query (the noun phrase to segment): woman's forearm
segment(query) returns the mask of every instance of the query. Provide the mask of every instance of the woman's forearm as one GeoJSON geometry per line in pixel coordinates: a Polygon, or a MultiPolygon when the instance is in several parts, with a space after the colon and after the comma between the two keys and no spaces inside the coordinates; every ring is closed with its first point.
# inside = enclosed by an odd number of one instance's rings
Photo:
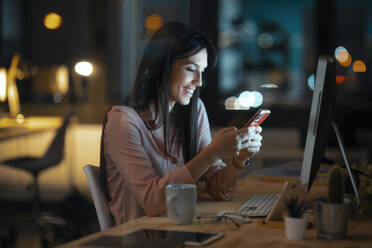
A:
{"type": "Polygon", "coordinates": [[[234,166],[233,165],[234,161],[232,161],[226,165],[219,173],[221,173],[220,177],[222,181],[222,184],[225,189],[231,188],[237,181],[242,171],[241,169],[238,169],[234,166]]]}
{"type": "Polygon", "coordinates": [[[211,170],[210,173],[206,178],[209,178],[205,191],[214,198],[221,200],[226,200],[231,199],[233,192],[236,191],[236,183],[241,172],[241,171],[234,167],[232,163],[230,163],[223,167],[223,168],[211,170]]]}
{"type": "Polygon", "coordinates": [[[205,172],[217,159],[217,157],[214,153],[210,146],[208,146],[204,149],[196,156],[185,165],[188,169],[190,174],[194,180],[196,182],[205,172]]]}
{"type": "MultiPolygon", "coordinates": [[[[210,147],[206,147],[206,148],[190,161],[186,165],[192,178],[196,181],[204,174],[213,163],[215,163],[218,158],[214,155],[212,150],[210,147]]],[[[235,163],[233,161],[228,164],[222,169],[217,173],[220,173],[219,178],[221,179],[222,185],[225,189],[232,187],[236,182],[241,172],[242,171],[238,169],[231,163],[235,163]]]]}

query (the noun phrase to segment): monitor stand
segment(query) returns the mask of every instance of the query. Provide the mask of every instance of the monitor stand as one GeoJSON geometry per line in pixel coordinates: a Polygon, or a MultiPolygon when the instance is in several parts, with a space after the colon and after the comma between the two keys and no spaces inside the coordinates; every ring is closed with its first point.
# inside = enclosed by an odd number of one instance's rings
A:
{"type": "Polygon", "coordinates": [[[358,191],[354,180],[352,172],[347,159],[345,151],[343,142],[340,134],[336,123],[333,121],[332,120],[331,125],[335,132],[339,147],[345,163],[346,168],[350,178],[355,195],[355,207],[358,208],[360,204],[360,199],[358,191]]]}

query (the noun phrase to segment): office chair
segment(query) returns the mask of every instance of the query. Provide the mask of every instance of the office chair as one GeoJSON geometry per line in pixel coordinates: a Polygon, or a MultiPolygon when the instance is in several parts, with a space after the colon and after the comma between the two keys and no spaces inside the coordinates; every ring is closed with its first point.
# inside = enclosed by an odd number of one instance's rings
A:
{"type": "Polygon", "coordinates": [[[38,176],[40,172],[53,166],[58,165],[62,161],[64,157],[65,137],[66,130],[70,120],[74,112],[74,109],[72,109],[64,116],[62,125],[58,129],[52,141],[44,155],[41,157],[36,157],[26,156],[13,159],[9,159],[1,162],[2,165],[9,166],[18,168],[29,172],[33,175],[34,201],[34,214],[37,219],[40,215],[40,205],[41,205],[39,189],[38,180],[38,176]]]}
{"type": "Polygon", "coordinates": [[[113,222],[112,217],[110,213],[107,200],[102,190],[99,178],[100,176],[100,172],[99,167],[87,164],[83,169],[88,181],[96,212],[101,230],[102,231],[106,230],[113,226],[113,222]]]}

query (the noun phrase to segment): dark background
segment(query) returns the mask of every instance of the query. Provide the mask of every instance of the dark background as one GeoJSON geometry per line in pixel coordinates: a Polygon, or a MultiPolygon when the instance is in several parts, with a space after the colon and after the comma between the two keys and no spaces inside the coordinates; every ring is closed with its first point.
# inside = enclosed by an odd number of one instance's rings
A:
{"type": "MultiPolygon", "coordinates": [[[[108,106],[122,101],[129,92],[141,54],[149,37],[144,28],[144,19],[150,12],[162,15],[164,21],[178,20],[187,23],[204,31],[220,51],[223,50],[218,45],[218,35],[221,30],[220,19],[224,12],[218,1],[165,1],[138,1],[130,6],[124,1],[75,0],[57,1],[35,0],[1,0],[0,51],[1,67],[8,67],[12,56],[16,51],[22,55],[21,65],[26,69],[33,68],[50,68],[57,65],[67,65],[71,70],[75,62],[80,59],[89,59],[95,63],[96,74],[88,80],[88,103],[80,113],[82,122],[100,122],[102,114],[108,106]],[[44,14],[55,11],[63,17],[63,25],[57,30],[48,30],[42,24],[44,14]],[[136,12],[131,19],[127,17],[128,8],[133,8],[136,12]],[[127,52],[134,48],[135,52],[127,52]],[[134,27],[136,31],[133,36],[134,27]]],[[[367,64],[367,72],[351,76],[357,79],[354,83],[338,85],[335,118],[339,124],[348,146],[358,145],[355,136],[357,129],[369,128],[372,124],[369,117],[372,91],[371,76],[368,64],[370,60],[370,40],[371,32],[368,28],[371,4],[367,1],[295,1],[287,0],[280,3],[268,1],[240,1],[242,12],[224,21],[231,22],[231,27],[239,29],[246,20],[255,20],[260,30],[282,35],[284,41],[278,50],[266,51],[259,63],[250,62],[248,53],[239,74],[247,74],[258,71],[262,74],[269,73],[271,69],[279,68],[283,71],[287,80],[292,71],[299,70],[302,74],[302,79],[295,82],[300,86],[296,99],[288,100],[289,83],[284,82],[276,99],[265,106],[265,100],[262,106],[272,108],[272,115],[264,124],[269,127],[297,127],[305,133],[311,98],[311,92],[306,86],[307,77],[315,72],[317,57],[322,54],[333,55],[335,47],[342,45],[348,48],[354,58],[361,59],[367,64]],[[289,24],[297,21],[302,28],[303,48],[300,53],[288,45],[289,24]],[[279,51],[285,59],[279,63],[270,63],[270,57],[279,51]],[[290,56],[300,58],[297,67],[292,66],[290,56]],[[285,20],[275,22],[275,16],[286,15],[285,20]],[[265,19],[268,14],[272,16],[273,20],[265,19]],[[257,10],[254,15],[250,15],[252,9],[257,10]]],[[[241,125],[256,110],[240,111],[226,111],[221,103],[226,97],[237,93],[242,86],[238,79],[235,88],[229,91],[221,91],[220,67],[217,67],[216,72],[202,90],[202,98],[206,105],[212,126],[241,125]]],[[[61,112],[61,103],[53,103],[53,92],[36,92],[32,86],[35,80],[31,77],[18,82],[22,106],[26,116],[38,113],[49,115],[55,112],[61,112]]],[[[245,43],[241,41],[232,46],[234,50],[244,53],[245,43]]],[[[63,99],[74,103],[74,97],[70,93],[63,99]]],[[[348,74],[348,70],[339,66],[339,74],[348,74]]],[[[3,111],[7,111],[7,104],[1,104],[3,111]]]]}
{"type": "MultiPolygon", "coordinates": [[[[304,146],[312,94],[307,84],[308,77],[316,72],[317,58],[321,55],[333,55],[336,47],[345,46],[354,60],[361,59],[367,66],[366,72],[356,73],[349,67],[337,66],[337,74],[347,78],[345,82],[336,86],[336,102],[333,117],[339,126],[345,145],[349,149],[365,149],[370,155],[372,148],[372,75],[370,67],[372,59],[372,2],[365,0],[246,0],[236,1],[222,0],[218,1],[196,0],[25,0],[0,0],[0,67],[8,68],[13,55],[18,52],[22,58],[18,68],[30,75],[17,81],[24,117],[36,115],[58,115],[65,112],[70,104],[80,104],[77,113],[79,123],[101,124],[107,107],[123,101],[130,91],[141,55],[151,34],[145,27],[145,19],[152,14],[158,14],[164,21],[180,21],[204,31],[218,50],[219,61],[215,72],[203,86],[201,97],[206,106],[212,130],[230,125],[241,127],[257,109],[241,110],[225,110],[224,101],[228,96],[238,96],[242,90],[261,90],[265,99],[260,107],[271,109],[272,113],[263,125],[263,129],[283,130],[294,129],[300,133],[300,147],[304,146]],[[41,71],[52,72],[59,65],[65,65],[69,68],[70,90],[57,102],[54,93],[49,86],[53,83],[41,75],[41,71]],[[89,78],[79,78],[73,71],[74,63],[83,59],[91,61],[94,66],[94,73],[89,78]],[[62,26],[56,30],[47,30],[43,24],[43,17],[50,12],[56,12],[63,17],[62,26]],[[259,33],[270,33],[274,39],[274,46],[269,49],[262,49],[256,44],[259,33]],[[82,80],[86,96],[80,103],[74,90],[76,80],[82,80]],[[228,46],[221,45],[223,32],[229,32],[237,40],[228,46]],[[278,83],[279,87],[274,89],[261,89],[260,84],[270,82],[278,83]],[[230,75],[232,83],[227,84],[226,75],[230,75]],[[232,64],[232,72],[225,69],[232,64]]],[[[80,209],[80,217],[87,221],[79,236],[96,231],[98,227],[92,204],[80,197],[73,195],[62,204],[48,206],[71,218],[80,218],[71,215],[74,210],[86,205],[86,211],[80,209]]],[[[29,203],[14,204],[8,202],[0,205],[0,218],[15,215],[32,207],[29,203]]],[[[62,230],[67,235],[58,241],[62,243],[77,238],[76,233],[62,230]]],[[[0,116],[6,116],[9,111],[7,102],[0,102],[0,116]]],[[[329,146],[336,146],[335,136],[330,134],[329,146]]],[[[12,237],[11,233],[2,234],[0,229],[0,237],[12,237]]],[[[272,140],[263,140],[268,144],[272,140]]]]}

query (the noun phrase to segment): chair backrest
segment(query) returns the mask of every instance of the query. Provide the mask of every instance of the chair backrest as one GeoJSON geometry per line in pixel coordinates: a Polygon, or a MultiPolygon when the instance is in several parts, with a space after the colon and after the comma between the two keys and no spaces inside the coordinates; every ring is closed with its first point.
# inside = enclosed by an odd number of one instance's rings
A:
{"type": "Polygon", "coordinates": [[[44,163],[50,166],[52,166],[58,164],[61,162],[64,156],[65,138],[66,131],[71,118],[75,112],[75,108],[71,108],[63,118],[63,122],[61,126],[58,129],[51,143],[48,148],[43,157],[43,161],[44,160],[49,162],[44,163]]]}
{"type": "Polygon", "coordinates": [[[89,165],[84,166],[83,170],[87,178],[91,193],[96,211],[101,231],[105,230],[113,226],[113,220],[109,210],[108,203],[101,187],[100,181],[99,177],[100,177],[99,167],[91,165],[87,164],[89,165]]]}

